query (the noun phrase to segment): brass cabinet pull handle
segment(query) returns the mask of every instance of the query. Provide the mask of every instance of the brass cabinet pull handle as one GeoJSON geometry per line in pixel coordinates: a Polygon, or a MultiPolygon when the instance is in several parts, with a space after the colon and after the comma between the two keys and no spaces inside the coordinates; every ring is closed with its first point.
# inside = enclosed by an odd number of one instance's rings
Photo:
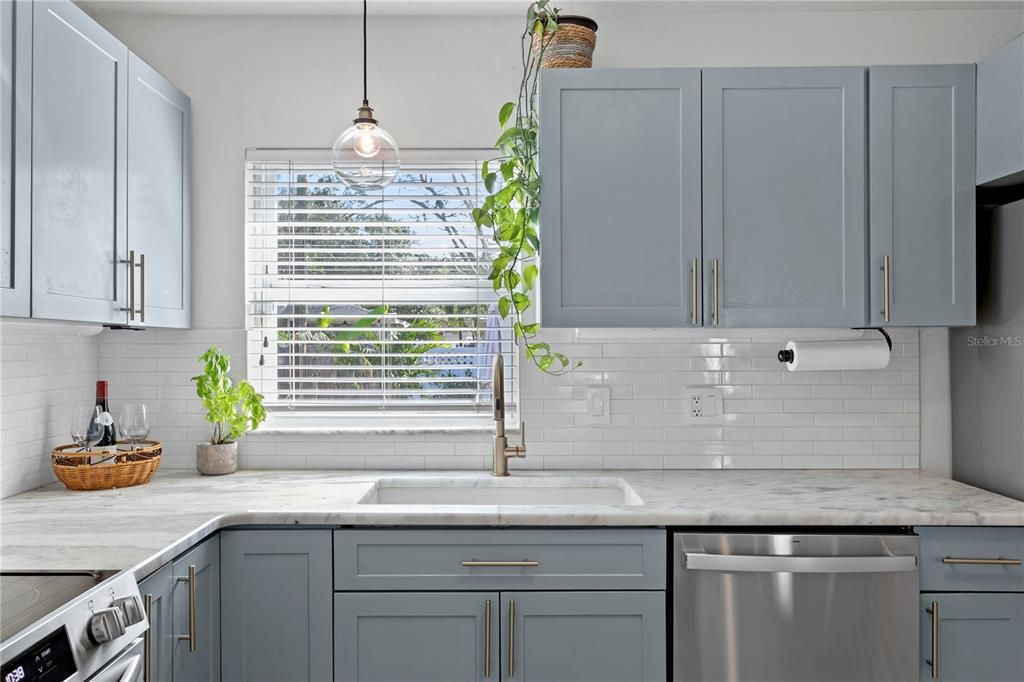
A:
{"type": "Polygon", "coordinates": [[[189,652],[196,652],[196,565],[188,565],[188,578],[179,577],[178,582],[187,581],[189,584],[189,625],[188,634],[176,636],[178,640],[187,640],[189,643],[189,652]]]}
{"type": "Polygon", "coordinates": [[[146,293],[146,273],[145,254],[140,254],[139,258],[140,298],[139,313],[141,322],[145,323],[146,293]]]}
{"type": "Polygon", "coordinates": [[[719,261],[716,257],[712,262],[712,309],[713,325],[718,327],[719,323],[719,261]]]}
{"type": "Polygon", "coordinates": [[[697,257],[691,260],[691,280],[690,284],[691,288],[690,305],[690,320],[692,325],[697,325],[698,287],[698,268],[699,266],[697,257]]]}
{"type": "Polygon", "coordinates": [[[491,600],[485,600],[485,639],[484,662],[484,678],[490,678],[491,674],[491,600]]]}
{"type": "Polygon", "coordinates": [[[1022,565],[1022,560],[1018,559],[1001,558],[968,558],[946,557],[942,559],[943,564],[964,565],[984,565],[1007,566],[1018,566],[1022,565]]]}
{"type": "Polygon", "coordinates": [[[510,678],[515,676],[515,665],[514,661],[515,651],[515,614],[516,604],[514,600],[510,600],[509,605],[509,636],[508,659],[508,674],[510,678]]]}
{"type": "Polygon", "coordinates": [[[931,658],[925,662],[931,667],[931,675],[932,679],[939,679],[939,665],[938,661],[939,649],[939,609],[938,602],[933,601],[930,608],[926,608],[926,612],[930,614],[931,620],[931,658]]]}
{"type": "Polygon", "coordinates": [[[145,614],[148,625],[146,632],[144,634],[144,651],[143,674],[143,682],[151,682],[151,664],[152,630],[153,626],[151,621],[152,613],[152,603],[153,597],[151,593],[144,596],[144,606],[145,614]]]}
{"type": "Polygon", "coordinates": [[[883,273],[883,307],[882,311],[883,317],[883,321],[890,322],[890,259],[888,255],[883,257],[883,263],[882,267],[883,273]]]}
{"type": "Polygon", "coordinates": [[[516,561],[483,561],[472,560],[468,561],[462,561],[462,567],[538,567],[541,562],[528,560],[516,561]]]}

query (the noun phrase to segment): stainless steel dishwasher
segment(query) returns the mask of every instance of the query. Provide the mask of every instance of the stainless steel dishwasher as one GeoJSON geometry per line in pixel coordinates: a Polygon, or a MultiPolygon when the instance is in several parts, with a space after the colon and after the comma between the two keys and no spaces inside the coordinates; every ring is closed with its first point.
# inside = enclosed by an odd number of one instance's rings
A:
{"type": "Polygon", "coordinates": [[[674,534],[673,677],[678,681],[898,681],[918,679],[918,538],[910,535],[742,534],[674,534]]]}

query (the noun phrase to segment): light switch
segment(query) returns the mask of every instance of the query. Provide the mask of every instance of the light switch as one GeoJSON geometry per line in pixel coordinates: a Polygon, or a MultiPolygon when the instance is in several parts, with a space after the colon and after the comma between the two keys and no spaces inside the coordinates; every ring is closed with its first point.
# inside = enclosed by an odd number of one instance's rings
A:
{"type": "Polygon", "coordinates": [[[710,386],[699,386],[697,387],[685,387],[683,396],[684,404],[684,423],[691,425],[719,425],[723,423],[723,393],[721,388],[710,386]]]}
{"type": "Polygon", "coordinates": [[[610,424],[610,387],[596,386],[594,387],[588,387],[586,391],[587,416],[586,423],[589,425],[605,425],[610,424]]]}

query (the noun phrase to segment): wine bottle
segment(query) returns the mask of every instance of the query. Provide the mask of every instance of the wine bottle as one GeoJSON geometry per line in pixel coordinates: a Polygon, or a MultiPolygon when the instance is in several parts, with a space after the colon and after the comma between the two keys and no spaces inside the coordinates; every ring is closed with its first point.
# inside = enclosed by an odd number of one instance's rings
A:
{"type": "MultiPolygon", "coordinates": [[[[96,382],[96,406],[99,410],[101,414],[109,414],[108,399],[108,382],[104,380],[100,380],[96,382]]],[[[117,440],[115,425],[111,424],[102,426],[103,430],[103,434],[102,439],[98,442],[97,447],[111,447],[115,445],[117,440]]]]}

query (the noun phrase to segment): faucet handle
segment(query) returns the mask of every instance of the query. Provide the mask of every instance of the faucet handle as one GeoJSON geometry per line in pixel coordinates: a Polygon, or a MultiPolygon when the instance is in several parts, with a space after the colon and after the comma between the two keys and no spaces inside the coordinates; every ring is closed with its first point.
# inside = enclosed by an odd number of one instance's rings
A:
{"type": "Polygon", "coordinates": [[[526,445],[525,430],[525,421],[521,420],[520,433],[520,447],[524,449],[526,445]]]}

